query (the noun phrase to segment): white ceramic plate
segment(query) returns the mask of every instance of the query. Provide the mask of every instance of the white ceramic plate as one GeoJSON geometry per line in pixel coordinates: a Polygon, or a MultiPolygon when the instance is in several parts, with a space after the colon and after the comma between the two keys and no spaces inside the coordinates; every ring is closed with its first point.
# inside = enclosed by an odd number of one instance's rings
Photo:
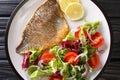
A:
{"type": "MultiPolygon", "coordinates": [[[[21,35],[22,37],[22,32],[25,26],[30,19],[34,12],[38,7],[44,0],[24,0],[16,9],[11,17],[10,22],[9,20],[8,27],[6,37],[6,49],[8,50],[6,50],[8,54],[8,57],[10,61],[10,64],[11,62],[14,69],[22,79],[27,80],[28,80],[26,75],[24,71],[22,69],[21,65],[23,60],[23,56],[20,55],[16,53],[16,47],[22,38],[21,35]]],[[[77,22],[73,22],[66,18],[69,24],[72,29],[79,25],[83,24],[85,20],[90,21],[94,21],[99,20],[101,21],[101,25],[99,30],[102,34],[105,40],[105,43],[101,48],[105,50],[104,53],[99,55],[100,57],[101,63],[101,67],[98,69],[93,73],[89,75],[89,80],[92,80],[96,78],[100,73],[103,69],[107,61],[109,55],[111,42],[111,39],[109,27],[106,19],[102,12],[95,4],[95,3],[89,0],[81,0],[82,5],[83,4],[85,11],[85,16],[83,20],[77,22]]]]}

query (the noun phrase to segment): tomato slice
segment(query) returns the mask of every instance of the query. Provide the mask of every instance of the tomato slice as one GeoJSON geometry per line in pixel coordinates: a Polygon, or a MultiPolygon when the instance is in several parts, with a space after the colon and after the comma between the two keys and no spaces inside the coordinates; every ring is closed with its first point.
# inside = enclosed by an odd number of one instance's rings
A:
{"type": "Polygon", "coordinates": [[[49,80],[63,80],[61,75],[59,71],[58,71],[54,73],[53,73],[50,78],[49,80]]]}
{"type": "Polygon", "coordinates": [[[93,41],[94,42],[90,42],[90,43],[94,48],[98,48],[104,44],[104,39],[100,33],[98,32],[97,32],[93,35],[91,35],[91,37],[93,41]]]}
{"type": "Polygon", "coordinates": [[[79,39],[79,36],[80,28],[78,27],[76,32],[74,34],[75,37],[79,39]]]}
{"type": "MultiPolygon", "coordinates": [[[[80,37],[79,32],[80,34],[80,27],[78,27],[76,32],[74,34],[75,37],[79,39],[80,37]]],[[[84,28],[84,32],[86,39],[88,37],[87,34],[87,32],[84,28]]]]}
{"type": "Polygon", "coordinates": [[[73,65],[77,65],[79,61],[79,57],[76,61],[74,61],[77,56],[77,53],[73,52],[70,52],[66,54],[65,53],[64,60],[65,61],[73,65]]]}
{"type": "Polygon", "coordinates": [[[93,55],[88,61],[89,66],[93,68],[98,68],[100,64],[100,60],[99,57],[96,53],[94,54],[93,55]]]}
{"type": "Polygon", "coordinates": [[[43,53],[42,56],[40,56],[39,60],[43,60],[43,64],[45,65],[49,65],[48,64],[54,57],[55,59],[55,55],[53,53],[47,52],[49,53],[43,53]]]}

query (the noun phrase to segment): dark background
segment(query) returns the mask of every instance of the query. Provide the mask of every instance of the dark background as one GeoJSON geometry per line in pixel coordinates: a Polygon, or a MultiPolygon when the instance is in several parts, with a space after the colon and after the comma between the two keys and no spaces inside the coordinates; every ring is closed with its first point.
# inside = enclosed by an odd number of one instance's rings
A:
{"type": "MultiPolygon", "coordinates": [[[[96,0],[98,3],[102,8],[105,12],[110,24],[111,32],[113,36],[112,37],[112,44],[111,53],[111,57],[110,61],[107,65],[104,72],[103,73],[99,78],[99,80],[120,80],[120,0],[96,0]]],[[[22,0],[0,0],[0,80],[18,80],[18,78],[16,74],[14,73],[7,59],[7,57],[5,51],[5,41],[4,39],[7,25],[6,27],[6,25],[8,21],[10,18],[11,13],[20,2],[22,0]]]]}

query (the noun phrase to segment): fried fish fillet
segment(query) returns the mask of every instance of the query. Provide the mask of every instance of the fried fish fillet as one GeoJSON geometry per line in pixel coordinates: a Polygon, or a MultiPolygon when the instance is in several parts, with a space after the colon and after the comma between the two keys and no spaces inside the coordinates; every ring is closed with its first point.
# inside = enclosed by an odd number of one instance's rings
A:
{"type": "Polygon", "coordinates": [[[23,54],[28,51],[28,50],[32,48],[37,49],[43,48],[42,49],[43,51],[49,49],[54,46],[59,44],[62,40],[67,34],[69,31],[69,27],[59,6],[56,0],[45,0],[45,1],[35,12],[31,19],[27,24],[25,27],[24,31],[23,32],[22,40],[18,46],[17,45],[16,52],[22,54],[23,54]]]}

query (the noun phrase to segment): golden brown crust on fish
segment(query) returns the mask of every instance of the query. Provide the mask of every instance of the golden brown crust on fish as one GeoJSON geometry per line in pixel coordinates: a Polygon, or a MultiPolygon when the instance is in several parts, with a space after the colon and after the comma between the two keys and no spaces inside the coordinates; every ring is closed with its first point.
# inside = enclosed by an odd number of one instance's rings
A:
{"type": "Polygon", "coordinates": [[[62,12],[59,7],[59,5],[58,5],[56,0],[48,0],[38,8],[35,12],[33,16],[26,26],[23,32],[22,40],[21,42],[16,49],[16,52],[22,54],[23,54],[28,51],[28,50],[32,48],[37,49],[41,49],[42,47],[43,51],[49,49],[54,46],[59,44],[62,40],[67,34],[69,30],[68,24],[67,23],[62,12]]]}

